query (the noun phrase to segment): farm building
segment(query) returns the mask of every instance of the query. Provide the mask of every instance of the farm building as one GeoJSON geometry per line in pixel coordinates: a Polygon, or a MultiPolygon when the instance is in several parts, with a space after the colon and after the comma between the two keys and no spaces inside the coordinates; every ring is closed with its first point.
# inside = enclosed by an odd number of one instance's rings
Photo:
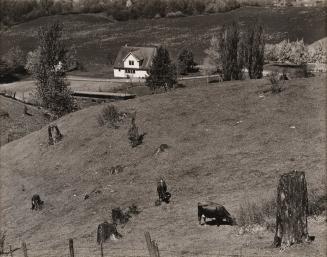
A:
{"type": "Polygon", "coordinates": [[[156,54],[157,50],[156,46],[139,47],[129,46],[122,46],[119,51],[114,64],[114,77],[121,78],[130,78],[128,77],[144,78],[148,76],[148,73],[152,64],[153,59],[156,54]]]}

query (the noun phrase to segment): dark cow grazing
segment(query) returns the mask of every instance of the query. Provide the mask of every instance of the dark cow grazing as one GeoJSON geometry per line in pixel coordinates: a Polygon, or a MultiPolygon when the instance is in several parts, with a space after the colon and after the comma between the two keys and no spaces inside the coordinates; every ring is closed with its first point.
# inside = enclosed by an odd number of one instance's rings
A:
{"type": "Polygon", "coordinates": [[[31,202],[32,202],[32,206],[31,208],[32,210],[36,210],[41,209],[43,204],[44,204],[43,200],[42,202],[40,196],[38,194],[34,194],[32,197],[31,202]]]}
{"type": "Polygon", "coordinates": [[[199,224],[202,225],[201,222],[203,216],[204,220],[204,224],[206,224],[206,218],[208,218],[215,219],[215,223],[218,227],[221,223],[222,224],[234,225],[234,221],[231,215],[230,214],[223,205],[218,204],[213,202],[204,202],[200,203],[199,201],[198,206],[198,216],[199,224]]]}
{"type": "Polygon", "coordinates": [[[122,209],[118,207],[119,208],[116,208],[112,209],[112,220],[114,224],[123,224],[127,223],[130,217],[131,217],[129,213],[130,209],[128,208],[122,209]]]}
{"type": "Polygon", "coordinates": [[[115,224],[110,224],[106,221],[98,225],[97,234],[97,243],[100,244],[104,242],[109,238],[113,240],[117,240],[117,238],[121,238],[122,236],[117,230],[117,225],[115,224]]]}
{"type": "Polygon", "coordinates": [[[168,203],[169,203],[171,195],[168,191],[167,193],[167,186],[165,181],[161,178],[159,182],[157,184],[157,190],[159,198],[159,204],[162,201],[168,203]]]}

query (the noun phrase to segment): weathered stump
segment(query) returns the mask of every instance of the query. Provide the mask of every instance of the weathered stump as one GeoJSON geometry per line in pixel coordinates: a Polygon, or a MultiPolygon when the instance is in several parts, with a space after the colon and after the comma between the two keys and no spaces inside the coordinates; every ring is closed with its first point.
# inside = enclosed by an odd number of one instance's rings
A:
{"type": "Polygon", "coordinates": [[[276,231],[274,241],[274,245],[277,247],[284,245],[289,246],[295,243],[300,243],[304,241],[309,241],[307,218],[308,212],[308,201],[307,186],[304,172],[295,171],[281,175],[277,191],[277,202],[276,225],[276,231]]]}
{"type": "Polygon", "coordinates": [[[48,128],[48,136],[49,138],[48,143],[49,145],[53,145],[58,142],[63,138],[63,136],[60,131],[57,125],[49,125],[48,128]]]}

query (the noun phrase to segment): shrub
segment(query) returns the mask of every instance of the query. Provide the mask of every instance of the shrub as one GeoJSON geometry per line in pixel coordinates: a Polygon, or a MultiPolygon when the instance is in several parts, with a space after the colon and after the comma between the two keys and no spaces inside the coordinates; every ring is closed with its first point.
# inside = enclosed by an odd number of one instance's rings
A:
{"type": "Polygon", "coordinates": [[[315,43],[312,45],[308,46],[308,62],[315,63],[327,63],[327,43],[323,44],[323,42],[319,41],[320,42],[315,43]]]}
{"type": "Polygon", "coordinates": [[[21,49],[22,48],[15,46],[17,47],[12,47],[3,57],[11,68],[12,72],[17,73],[24,74],[26,70],[25,69],[26,57],[24,53],[21,49]]]}
{"type": "Polygon", "coordinates": [[[109,127],[118,128],[117,124],[121,119],[121,115],[120,113],[115,106],[111,105],[104,106],[100,113],[97,117],[98,124],[103,127],[106,123],[109,127]]]}
{"type": "Polygon", "coordinates": [[[130,143],[133,148],[141,144],[142,144],[143,140],[145,134],[139,134],[138,129],[138,128],[135,123],[136,115],[135,113],[132,117],[131,126],[129,130],[128,131],[128,138],[130,142],[130,143]]]}
{"type": "Polygon", "coordinates": [[[194,5],[195,9],[197,13],[202,14],[205,10],[206,7],[204,2],[201,0],[195,0],[194,5]]]}
{"type": "Polygon", "coordinates": [[[178,57],[178,70],[179,74],[186,74],[189,72],[193,72],[194,68],[194,67],[196,64],[194,61],[193,53],[189,50],[187,49],[183,49],[180,53],[178,57]]]}
{"type": "Polygon", "coordinates": [[[168,18],[172,18],[183,17],[186,15],[184,14],[180,11],[176,11],[178,12],[168,12],[166,16],[168,18]]]}
{"type": "Polygon", "coordinates": [[[3,83],[9,82],[13,79],[12,76],[13,71],[12,68],[8,62],[2,58],[0,58],[0,82],[3,83]]]}
{"type": "Polygon", "coordinates": [[[275,72],[272,72],[269,76],[269,80],[271,84],[271,92],[275,94],[278,93],[280,93],[282,90],[282,85],[280,83],[280,77],[279,73],[274,71],[275,72]]]}
{"type": "Polygon", "coordinates": [[[319,215],[327,211],[327,197],[326,193],[322,193],[315,191],[317,190],[312,191],[314,190],[308,192],[308,214],[311,215],[319,215]]]}
{"type": "Polygon", "coordinates": [[[4,250],[5,240],[6,234],[5,234],[6,232],[5,231],[1,231],[0,234],[0,255],[4,254],[4,250]]]}
{"type": "Polygon", "coordinates": [[[270,61],[284,63],[288,63],[297,64],[299,65],[308,62],[309,58],[309,56],[308,47],[305,45],[303,40],[299,40],[292,42],[288,40],[284,40],[279,43],[274,45],[270,45],[268,44],[265,48],[265,57],[266,61],[270,61]]]}

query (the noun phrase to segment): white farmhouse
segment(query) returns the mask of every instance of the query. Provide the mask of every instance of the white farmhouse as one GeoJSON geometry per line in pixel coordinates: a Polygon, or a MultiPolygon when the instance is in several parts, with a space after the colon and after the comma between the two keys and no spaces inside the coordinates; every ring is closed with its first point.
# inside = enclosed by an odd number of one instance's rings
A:
{"type": "Polygon", "coordinates": [[[114,64],[114,77],[121,78],[127,78],[131,77],[138,78],[144,78],[149,76],[149,71],[153,61],[153,59],[157,52],[157,47],[153,46],[142,47],[125,46],[121,47],[114,64]]]}

